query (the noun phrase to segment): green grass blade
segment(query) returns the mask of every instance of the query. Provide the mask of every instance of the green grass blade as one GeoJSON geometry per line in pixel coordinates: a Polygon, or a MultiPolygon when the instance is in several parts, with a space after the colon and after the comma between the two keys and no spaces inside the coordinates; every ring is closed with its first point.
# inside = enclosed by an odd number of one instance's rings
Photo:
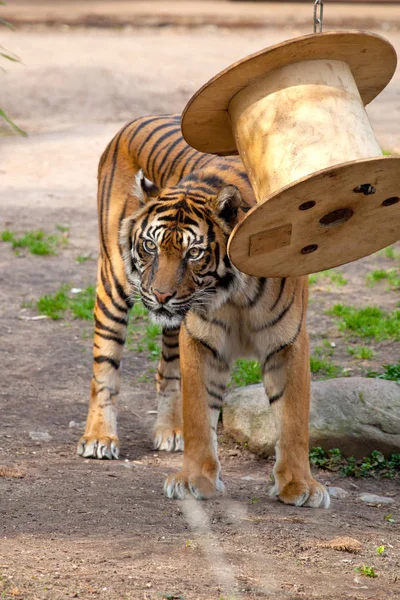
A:
{"type": "Polygon", "coordinates": [[[0,109],[0,117],[2,117],[18,134],[22,136],[27,137],[27,133],[17,126],[8,116],[5,112],[4,110],[0,109]]]}

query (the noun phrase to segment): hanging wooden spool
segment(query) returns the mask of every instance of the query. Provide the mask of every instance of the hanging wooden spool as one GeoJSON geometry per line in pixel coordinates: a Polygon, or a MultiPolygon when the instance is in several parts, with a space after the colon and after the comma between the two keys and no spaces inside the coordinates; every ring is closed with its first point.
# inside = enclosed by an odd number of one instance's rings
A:
{"type": "Polygon", "coordinates": [[[387,40],[375,34],[352,31],[308,35],[285,42],[257,53],[233,65],[215,77],[194,95],[185,109],[182,119],[182,131],[187,142],[199,151],[223,155],[240,154],[256,196],[257,204],[236,227],[230,238],[228,249],[231,260],[242,272],[258,276],[296,276],[319,271],[346,263],[370,254],[400,239],[400,157],[383,157],[364,107],[379,94],[392,78],[397,62],[395,50],[387,40]]]}

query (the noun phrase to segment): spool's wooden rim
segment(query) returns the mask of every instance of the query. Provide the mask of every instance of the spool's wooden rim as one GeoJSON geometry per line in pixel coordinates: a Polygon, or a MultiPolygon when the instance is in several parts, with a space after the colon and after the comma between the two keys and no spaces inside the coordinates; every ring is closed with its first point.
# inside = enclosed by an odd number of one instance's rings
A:
{"type": "Polygon", "coordinates": [[[395,242],[400,239],[400,157],[379,157],[350,162],[324,169],[285,187],[252,208],[243,220],[236,226],[229,239],[228,254],[234,265],[242,272],[259,277],[281,277],[298,276],[320,271],[347,263],[371,254],[395,242]],[[370,184],[376,191],[368,196],[355,189],[361,184],[370,184]]]}
{"type": "Polygon", "coordinates": [[[228,113],[229,103],[237,93],[271,71],[294,63],[310,60],[337,60],[346,62],[350,67],[365,106],[372,101],[387,85],[395,72],[397,61],[396,52],[388,40],[374,33],[359,31],[340,31],[308,35],[286,41],[258,52],[232,65],[217,75],[194,94],[183,111],[182,120],[182,133],[188,144],[202,152],[224,155],[237,154],[236,144],[233,137],[230,117],[228,113]]]}

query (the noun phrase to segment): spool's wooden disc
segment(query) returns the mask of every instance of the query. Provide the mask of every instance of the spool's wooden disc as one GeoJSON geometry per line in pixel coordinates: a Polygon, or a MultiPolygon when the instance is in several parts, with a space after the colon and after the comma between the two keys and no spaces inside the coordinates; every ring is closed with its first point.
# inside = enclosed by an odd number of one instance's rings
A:
{"type": "Polygon", "coordinates": [[[365,159],[325,169],[285,187],[252,208],[243,221],[237,225],[231,236],[228,247],[229,256],[238,269],[251,275],[268,277],[298,276],[323,270],[359,259],[393,243],[400,239],[400,157],[380,157],[372,159],[365,159]],[[354,190],[365,183],[371,185],[377,191],[369,195],[354,190]]]}
{"type": "Polygon", "coordinates": [[[234,64],[213,78],[194,95],[185,108],[182,118],[182,129],[183,135],[188,144],[200,151],[222,155],[238,154],[233,136],[228,107],[231,100],[237,93],[271,71],[296,62],[327,59],[346,62],[350,67],[365,106],[372,101],[386,86],[392,77],[396,68],[397,59],[395,50],[386,39],[376,34],[354,31],[342,31],[309,35],[289,40],[254,54],[234,64]]]}

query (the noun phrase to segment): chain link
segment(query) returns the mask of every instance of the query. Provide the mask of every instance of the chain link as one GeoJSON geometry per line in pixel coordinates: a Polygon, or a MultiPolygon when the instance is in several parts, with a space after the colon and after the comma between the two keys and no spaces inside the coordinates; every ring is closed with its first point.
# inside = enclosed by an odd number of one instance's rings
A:
{"type": "Polygon", "coordinates": [[[321,33],[322,31],[323,19],[323,0],[315,0],[314,5],[314,33],[321,33]]]}

